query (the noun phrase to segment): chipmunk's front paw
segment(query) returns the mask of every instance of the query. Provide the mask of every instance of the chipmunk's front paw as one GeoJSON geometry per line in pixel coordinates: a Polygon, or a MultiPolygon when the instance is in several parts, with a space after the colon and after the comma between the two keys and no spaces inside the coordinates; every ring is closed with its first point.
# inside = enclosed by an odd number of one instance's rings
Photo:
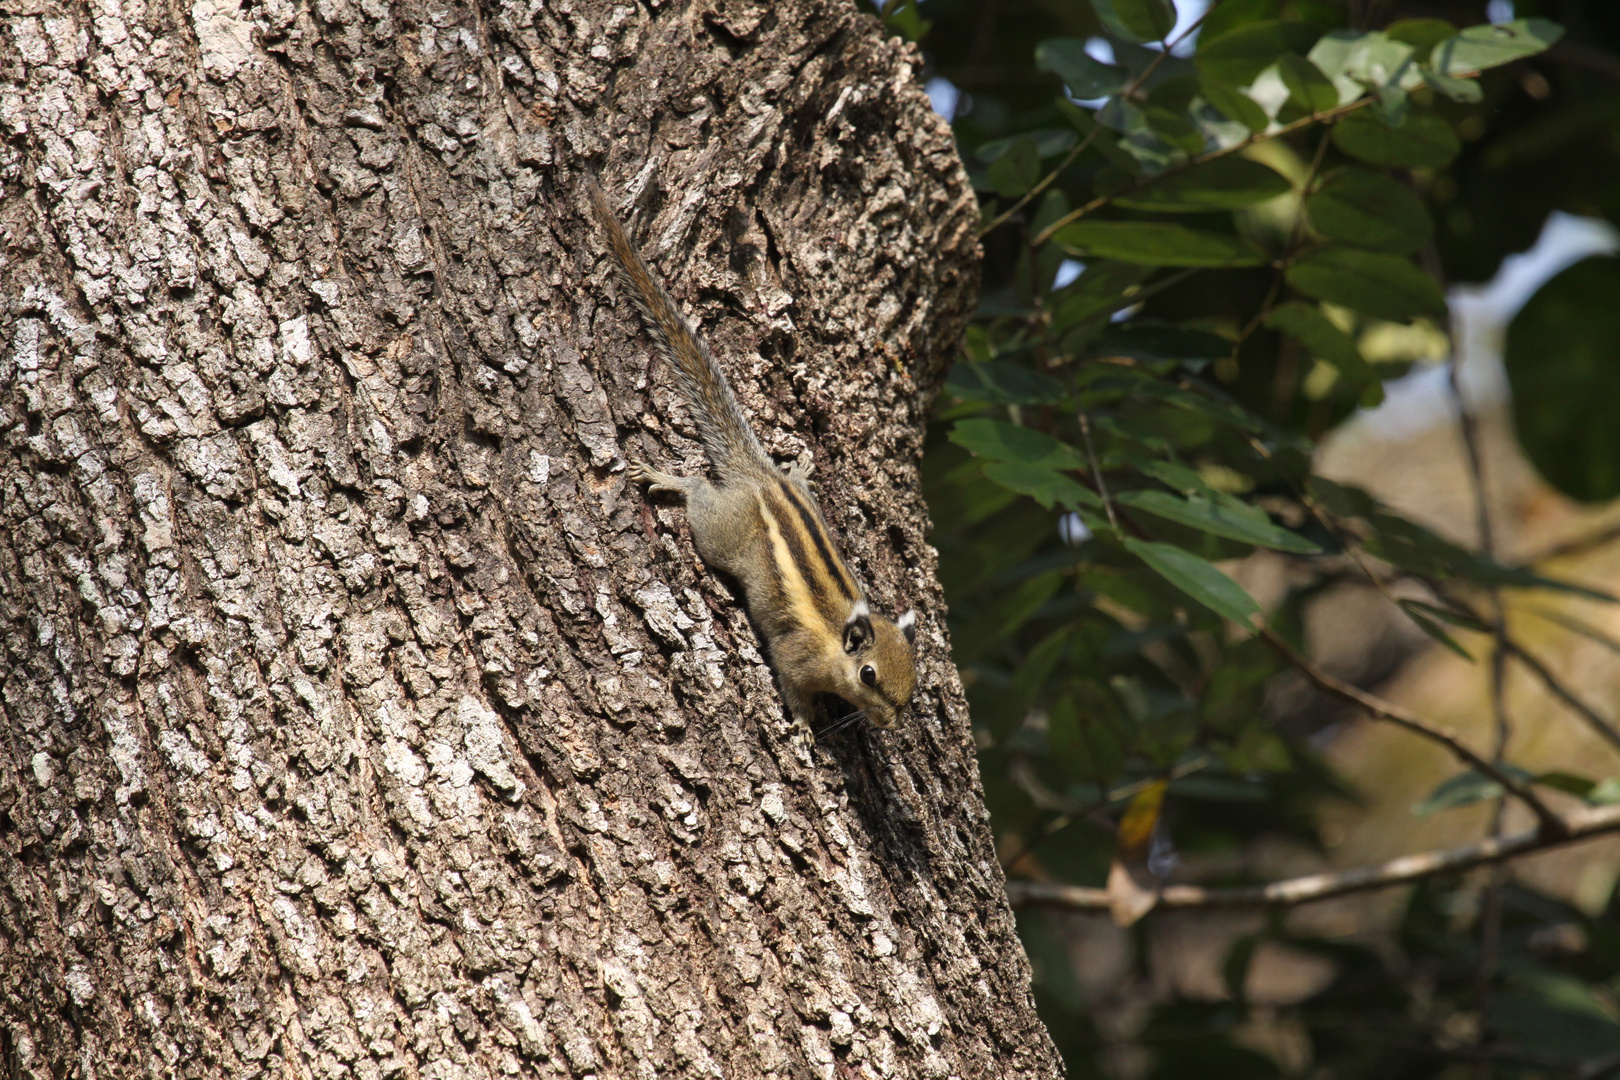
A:
{"type": "Polygon", "coordinates": [[[664,492],[685,495],[690,485],[689,479],[660,472],[639,461],[628,462],[627,474],[633,482],[647,484],[649,492],[656,493],[664,492]]]}

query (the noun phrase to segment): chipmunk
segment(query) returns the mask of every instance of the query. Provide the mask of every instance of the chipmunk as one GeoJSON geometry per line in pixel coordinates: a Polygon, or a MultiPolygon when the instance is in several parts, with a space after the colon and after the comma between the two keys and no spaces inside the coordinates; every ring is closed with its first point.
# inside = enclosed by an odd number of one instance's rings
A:
{"type": "Polygon", "coordinates": [[[915,612],[909,611],[893,621],[873,613],[860,585],[838,553],[803,470],[794,465],[785,475],[765,452],[720,368],[628,238],[595,178],[587,174],[584,183],[590,208],[604,233],[655,345],[674,370],[682,396],[693,411],[718,482],[663,473],[638,461],[629,463],[630,479],[685,498],[694,545],[705,563],[742,584],[751,616],[765,639],[791,715],[802,732],[813,733],[814,695],[829,692],[856,706],[875,727],[888,728],[908,705],[915,687],[915,612]]]}

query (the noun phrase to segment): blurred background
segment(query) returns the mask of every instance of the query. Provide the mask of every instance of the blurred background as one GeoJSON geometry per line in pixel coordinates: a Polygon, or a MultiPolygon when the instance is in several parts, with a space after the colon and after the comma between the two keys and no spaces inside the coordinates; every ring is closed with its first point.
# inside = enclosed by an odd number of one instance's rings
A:
{"type": "MultiPolygon", "coordinates": [[[[1040,1007],[1074,1077],[1620,1077],[1620,839],[1598,839],[1490,868],[1288,908],[1145,910],[1163,884],[1241,885],[1366,866],[1533,828],[1533,816],[1444,750],[1320,692],[1304,669],[1237,625],[1153,560],[1169,544],[1209,561],[1251,596],[1266,623],[1319,669],[1447,729],[1533,786],[1557,813],[1620,802],[1620,605],[1602,598],[1620,586],[1620,279],[1620,5],[1613,0],[1225,0],[1175,0],[1173,30],[1156,45],[1129,31],[1155,8],[1143,0],[890,0],[884,20],[921,46],[933,105],[951,122],[985,208],[981,313],[939,405],[925,470],[959,665],[970,691],[987,797],[1009,880],[1090,887],[1087,905],[1040,904],[1013,890],[1040,1007]],[[1449,156],[1380,159],[1310,123],[1270,137],[1288,115],[1222,134],[1247,106],[1221,106],[1223,64],[1264,105],[1262,68],[1284,50],[1318,59],[1325,35],[1382,34],[1426,48],[1455,29],[1536,19],[1563,27],[1552,47],[1494,66],[1451,96],[1439,79],[1375,104],[1392,132],[1438,117],[1456,136],[1449,156]],[[1286,193],[1173,218],[1267,251],[1262,265],[1159,263],[1149,272],[1051,232],[1089,200],[1233,141],[1288,182],[1286,193]],[[1440,287],[1449,309],[1418,314],[1338,307],[1283,267],[1337,240],[1301,203],[1343,170],[1376,166],[1416,198],[1417,211],[1382,206],[1412,240],[1384,243],[1440,287]],[[1269,545],[1138,512],[1154,479],[1202,507],[1227,505],[1287,534],[1269,545]],[[1075,460],[1030,478],[988,449],[986,421],[1052,435],[1075,460]],[[1294,332],[1273,313],[1296,298],[1334,324],[1339,336],[1294,332]],[[1122,368],[1159,381],[1110,396],[1092,374],[1122,368]],[[1234,436],[1208,401],[1259,419],[1234,436]],[[1200,409],[1165,415],[1179,391],[1204,395],[1200,409]]],[[[1317,78],[1283,75],[1294,101],[1317,78]]]]}

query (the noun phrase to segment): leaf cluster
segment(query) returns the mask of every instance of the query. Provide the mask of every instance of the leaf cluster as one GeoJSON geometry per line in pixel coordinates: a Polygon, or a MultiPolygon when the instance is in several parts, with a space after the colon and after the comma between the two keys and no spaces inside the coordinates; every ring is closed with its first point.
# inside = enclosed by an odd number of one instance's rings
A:
{"type": "MultiPolygon", "coordinates": [[[[1342,6],[1304,0],[1224,0],[1178,43],[1171,0],[1095,0],[1088,6],[1001,8],[993,45],[983,37],[992,17],[947,0],[929,2],[933,69],[963,91],[954,127],[982,205],[986,278],[981,306],[936,414],[924,469],[958,660],[972,703],[986,793],[1009,870],[1098,886],[1125,854],[1114,833],[1127,808],[1153,789],[1152,843],[1133,855],[1165,874],[1181,859],[1215,859],[1262,835],[1317,845],[1316,811],[1324,798],[1352,798],[1314,753],[1311,728],[1282,724],[1268,701],[1287,662],[1254,634],[1263,626],[1298,645],[1305,604],[1345,577],[1405,588],[1394,609],[1441,645],[1474,659],[1491,628],[1480,613],[1499,590],[1574,587],[1447,541],[1360,491],[1313,474],[1314,442],[1447,344],[1446,259],[1467,247],[1446,207],[1481,126],[1515,89],[1511,73],[1558,41],[1562,28],[1534,14],[1495,26],[1395,17],[1376,28],[1350,24],[1342,6]],[[1264,608],[1241,582],[1259,561],[1291,584],[1264,608]]],[[[1261,942],[1330,957],[1337,975],[1297,1009],[1317,1075],[1428,1074],[1456,1058],[1458,1016],[1528,1053],[1548,1037],[1502,1014],[1469,1015],[1466,920],[1440,910],[1465,894],[1438,882],[1414,896],[1401,931],[1412,950],[1403,967],[1369,950],[1290,936],[1281,921],[1233,950],[1231,1003],[1174,1003],[1155,1013],[1138,1041],[1154,1050],[1152,1076],[1280,1076],[1277,1062],[1242,1045],[1244,970],[1261,942]],[[1391,1023],[1411,1052],[1373,1051],[1365,1033],[1391,1023]]],[[[1548,283],[1508,336],[1508,362],[1529,454],[1552,482],[1579,499],[1620,495],[1620,443],[1571,380],[1608,386],[1620,347],[1616,260],[1593,260],[1548,283]]],[[[1101,1042],[1049,915],[1023,915],[1040,997],[1076,1076],[1088,1075],[1101,1042]]],[[[1615,1016],[1605,990],[1579,1005],[1557,995],[1584,976],[1533,965],[1500,976],[1507,998],[1577,1027],[1615,1016]]],[[[1427,814],[1504,794],[1495,780],[1465,771],[1418,808],[1427,814]]],[[[1613,780],[1508,771],[1514,782],[1600,802],[1613,793],[1613,780]]],[[[1539,897],[1513,895],[1555,924],[1539,897]]]]}

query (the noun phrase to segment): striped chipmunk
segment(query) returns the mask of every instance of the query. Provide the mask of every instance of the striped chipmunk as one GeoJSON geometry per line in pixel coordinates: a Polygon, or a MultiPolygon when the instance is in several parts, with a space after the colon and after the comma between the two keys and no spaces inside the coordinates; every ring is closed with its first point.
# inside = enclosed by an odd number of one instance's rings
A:
{"type": "Polygon", "coordinates": [[[910,610],[895,622],[873,613],[861,587],[837,551],[804,472],[794,465],[784,474],[766,453],[718,365],[627,236],[596,179],[587,173],[584,184],[590,208],[611,247],[622,276],[658,350],[673,371],[680,393],[694,414],[715,479],[669,475],[633,461],[628,468],[632,481],[649,484],[649,491],[675,493],[685,499],[694,546],[705,563],[741,584],[754,622],[765,640],[789,710],[801,731],[811,735],[815,696],[824,693],[842,698],[879,729],[891,726],[911,701],[916,679],[913,652],[916,619],[910,610]]]}

